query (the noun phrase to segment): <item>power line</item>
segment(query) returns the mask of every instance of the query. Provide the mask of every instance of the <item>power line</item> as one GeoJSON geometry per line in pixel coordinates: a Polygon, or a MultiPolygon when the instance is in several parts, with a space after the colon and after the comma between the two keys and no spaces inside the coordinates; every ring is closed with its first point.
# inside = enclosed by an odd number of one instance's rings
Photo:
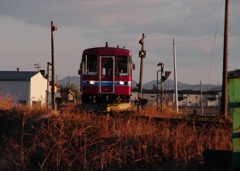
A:
{"type": "MultiPolygon", "coordinates": [[[[212,39],[223,38],[223,36],[218,35],[220,36],[215,35],[214,37],[205,38],[199,39],[190,40],[182,41],[178,41],[174,42],[179,44],[182,43],[189,43],[201,41],[212,40],[212,39]]],[[[233,34],[229,35],[229,37],[236,36],[240,36],[240,33],[235,33],[237,34],[233,34]]]]}
{"type": "MultiPolygon", "coordinates": [[[[182,41],[178,41],[174,42],[179,44],[182,43],[189,43],[193,42],[204,41],[214,39],[213,37],[211,37],[207,38],[198,39],[190,40],[182,41]]],[[[216,38],[222,38],[222,36],[217,37],[216,35],[216,38]]]]}
{"type": "MultiPolygon", "coordinates": [[[[154,37],[165,36],[165,34],[168,34],[178,29],[179,28],[194,16],[203,6],[206,2],[208,0],[205,0],[195,12],[187,18],[181,23],[169,31],[168,31],[164,34],[148,35],[144,36],[147,37],[154,37]]],[[[216,34],[214,38],[210,37],[212,38],[195,39],[196,40],[179,41],[175,42],[176,43],[186,43],[191,42],[202,41],[214,39],[219,38],[218,36],[217,38],[216,34]]],[[[240,33],[238,33],[229,35],[230,36],[239,36],[240,34],[240,33]]],[[[217,23],[219,23],[219,16],[220,14],[218,15],[218,19],[217,23]]],[[[240,3],[237,4],[238,3],[234,2],[238,5],[240,4],[240,3]]],[[[220,5],[222,2],[222,0],[221,0],[220,5]]],[[[221,38],[223,37],[221,36],[220,36],[221,38]]],[[[220,13],[220,11],[218,12],[220,13]]]]}
{"type": "MultiPolygon", "coordinates": [[[[179,28],[194,16],[202,7],[206,2],[208,0],[205,0],[197,10],[191,15],[187,18],[181,23],[169,31],[164,34],[168,34],[178,29],[179,28]]],[[[163,36],[161,35],[151,35],[153,36],[149,35],[151,36],[145,36],[148,37],[154,37],[163,36]]]]}
{"type": "Polygon", "coordinates": [[[240,2],[235,0],[233,0],[231,1],[237,5],[240,5],[240,2]]]}
{"type": "MultiPolygon", "coordinates": [[[[212,64],[214,53],[214,52],[216,41],[217,34],[219,21],[220,16],[220,12],[222,4],[222,0],[220,2],[218,17],[217,24],[217,25],[215,33],[214,41],[213,45],[212,56],[211,57],[210,68],[209,72],[207,86],[208,84],[209,86],[211,72],[212,68],[212,64]]],[[[207,87],[208,90],[208,86],[207,87]]]]}
{"type": "Polygon", "coordinates": [[[172,32],[179,28],[194,16],[202,7],[206,2],[208,0],[205,0],[197,10],[190,16],[184,21],[180,24],[171,30],[166,33],[167,34],[172,32]]]}

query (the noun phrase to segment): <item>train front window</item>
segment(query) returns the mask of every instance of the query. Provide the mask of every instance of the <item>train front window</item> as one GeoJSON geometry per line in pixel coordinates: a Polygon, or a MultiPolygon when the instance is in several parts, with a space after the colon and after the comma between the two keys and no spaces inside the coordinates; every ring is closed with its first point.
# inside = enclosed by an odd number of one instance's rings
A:
{"type": "Polygon", "coordinates": [[[84,75],[97,75],[97,56],[86,55],[85,58],[85,70],[84,75]]]}
{"type": "Polygon", "coordinates": [[[129,73],[128,56],[118,56],[117,59],[117,70],[116,72],[120,75],[128,75],[129,73]]]}

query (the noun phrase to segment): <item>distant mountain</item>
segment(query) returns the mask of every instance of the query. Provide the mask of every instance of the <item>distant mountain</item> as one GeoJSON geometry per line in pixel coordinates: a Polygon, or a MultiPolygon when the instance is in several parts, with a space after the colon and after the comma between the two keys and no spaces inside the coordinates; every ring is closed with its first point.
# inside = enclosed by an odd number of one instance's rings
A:
{"type": "MultiPolygon", "coordinates": [[[[178,88],[178,90],[200,90],[201,88],[200,89],[200,84],[188,84],[180,82],[177,82],[178,88]]],[[[163,83],[163,90],[170,90],[175,89],[174,86],[175,88],[174,84],[174,80],[169,79],[164,82],[163,83]]],[[[210,84],[206,85],[208,84],[202,84],[202,90],[211,90],[215,89],[213,90],[219,89],[222,87],[220,86],[210,84]]],[[[153,89],[154,85],[155,86],[157,87],[157,82],[158,81],[155,80],[151,81],[147,83],[143,84],[143,88],[148,89],[153,89]]],[[[159,85],[158,87],[161,87],[160,83],[159,81],[159,85]]]]}
{"type": "Polygon", "coordinates": [[[133,89],[135,87],[137,87],[138,82],[134,80],[132,80],[132,85],[133,89]]]}
{"type": "MultiPolygon", "coordinates": [[[[63,79],[58,80],[58,82],[60,85],[64,85],[66,86],[70,83],[74,85],[78,88],[80,87],[80,76],[73,76],[71,77],[67,77],[63,79]]],[[[178,90],[200,90],[200,84],[187,84],[180,82],[178,82],[178,90]]],[[[168,79],[163,84],[163,90],[170,90],[174,89],[174,80],[168,79]]],[[[204,84],[202,84],[202,90],[212,90],[221,89],[221,86],[214,85],[208,84],[210,85],[204,84]]],[[[155,80],[148,82],[144,84],[143,83],[143,88],[146,89],[153,89],[154,86],[157,87],[157,81],[155,80]]],[[[132,83],[133,88],[136,88],[138,83],[137,81],[133,80],[132,83]]],[[[160,85],[159,83],[159,87],[160,89],[160,85]]]]}
{"type": "Polygon", "coordinates": [[[60,85],[64,85],[65,86],[69,85],[69,83],[75,86],[79,89],[80,89],[80,76],[68,76],[68,77],[58,80],[58,82],[60,85]]]}

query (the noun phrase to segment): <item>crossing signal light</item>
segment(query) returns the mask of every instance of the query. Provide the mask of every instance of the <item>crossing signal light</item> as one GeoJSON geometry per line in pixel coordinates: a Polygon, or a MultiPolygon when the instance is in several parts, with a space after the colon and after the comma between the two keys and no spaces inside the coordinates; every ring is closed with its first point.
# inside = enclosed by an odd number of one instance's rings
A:
{"type": "Polygon", "coordinates": [[[139,57],[141,57],[145,58],[146,56],[146,50],[140,50],[139,53],[139,57]]]}

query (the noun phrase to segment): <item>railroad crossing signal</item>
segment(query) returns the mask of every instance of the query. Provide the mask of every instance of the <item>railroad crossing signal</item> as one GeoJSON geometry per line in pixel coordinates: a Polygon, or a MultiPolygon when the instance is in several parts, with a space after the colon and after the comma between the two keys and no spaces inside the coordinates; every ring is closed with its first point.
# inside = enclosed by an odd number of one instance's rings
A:
{"type": "Polygon", "coordinates": [[[146,50],[140,50],[139,53],[139,57],[144,58],[146,57],[146,50]]]}

